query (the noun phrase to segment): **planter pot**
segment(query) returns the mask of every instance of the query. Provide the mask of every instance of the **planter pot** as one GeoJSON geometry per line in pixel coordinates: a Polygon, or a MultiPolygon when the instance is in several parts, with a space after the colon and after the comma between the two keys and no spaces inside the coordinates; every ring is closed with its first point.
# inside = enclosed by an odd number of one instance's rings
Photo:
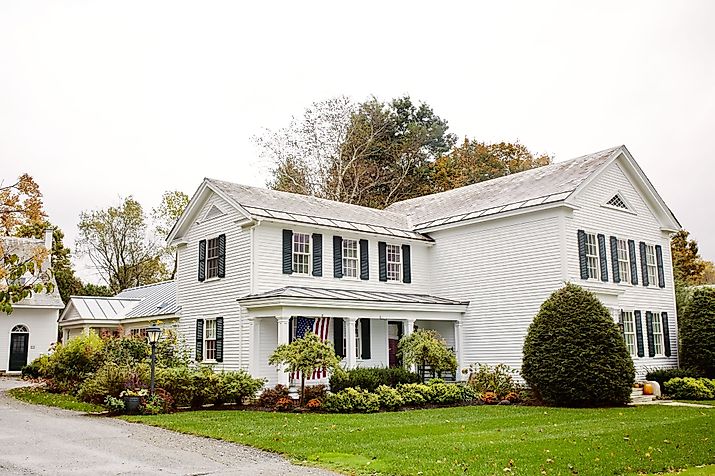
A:
{"type": "Polygon", "coordinates": [[[126,413],[133,414],[138,412],[139,407],[141,403],[141,396],[126,396],[123,397],[125,408],[126,413]]]}

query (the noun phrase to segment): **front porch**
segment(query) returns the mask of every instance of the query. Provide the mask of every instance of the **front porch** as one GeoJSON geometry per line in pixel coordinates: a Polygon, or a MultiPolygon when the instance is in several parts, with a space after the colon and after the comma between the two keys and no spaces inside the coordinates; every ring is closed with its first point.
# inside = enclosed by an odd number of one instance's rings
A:
{"type": "MultiPolygon", "coordinates": [[[[411,334],[415,329],[431,329],[437,331],[456,354],[459,368],[462,364],[461,351],[461,318],[468,304],[425,295],[298,288],[285,288],[268,293],[244,298],[239,300],[247,313],[251,327],[252,348],[250,366],[250,374],[267,379],[267,386],[292,384],[290,376],[279,368],[268,364],[268,358],[278,345],[289,343],[296,336],[301,336],[306,328],[313,331],[325,340],[333,344],[337,354],[342,357],[343,367],[349,369],[359,367],[392,367],[400,365],[397,356],[397,343],[402,336],[411,334]]],[[[310,376],[306,383],[311,385],[327,384],[329,376],[310,376]]]]}

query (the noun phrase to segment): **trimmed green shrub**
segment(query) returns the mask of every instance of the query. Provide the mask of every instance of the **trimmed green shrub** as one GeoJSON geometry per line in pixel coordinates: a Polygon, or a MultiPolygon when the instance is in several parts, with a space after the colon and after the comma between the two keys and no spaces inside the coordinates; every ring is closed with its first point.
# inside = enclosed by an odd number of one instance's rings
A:
{"type": "Polygon", "coordinates": [[[698,400],[707,400],[715,398],[715,380],[711,380],[706,378],[698,378],[686,377],[684,378],[673,378],[665,383],[664,393],[670,397],[675,399],[698,400]]]}
{"type": "Polygon", "coordinates": [[[680,354],[680,360],[683,367],[693,369],[698,375],[709,378],[715,378],[715,288],[705,287],[695,289],[688,300],[683,313],[679,320],[680,354]]]}
{"type": "Polygon", "coordinates": [[[42,377],[49,379],[48,388],[53,391],[74,393],[82,382],[93,374],[104,362],[103,358],[104,340],[92,332],[88,334],[70,339],[66,344],[57,344],[54,350],[43,364],[42,377]]]}
{"type": "Polygon", "coordinates": [[[380,407],[385,409],[392,410],[396,409],[404,405],[404,400],[398,390],[394,388],[390,387],[386,385],[381,385],[376,389],[375,393],[378,397],[380,407]]]}
{"type": "Polygon", "coordinates": [[[156,386],[164,389],[172,396],[176,407],[185,407],[190,405],[193,400],[194,389],[193,372],[187,367],[170,367],[168,368],[160,368],[156,369],[156,386]]]}
{"type": "Polygon", "coordinates": [[[338,392],[347,388],[359,388],[373,392],[380,386],[385,385],[391,387],[395,387],[400,384],[421,382],[421,378],[417,373],[411,372],[403,368],[373,367],[375,368],[357,368],[346,371],[341,369],[336,371],[331,375],[329,383],[332,392],[338,392]]]}
{"type": "Polygon", "coordinates": [[[218,374],[219,378],[219,392],[216,398],[217,401],[228,402],[242,405],[246,399],[254,398],[256,394],[262,387],[265,381],[262,379],[254,379],[246,372],[241,370],[232,372],[225,372],[218,374]]]}
{"type": "Polygon", "coordinates": [[[434,384],[430,383],[431,391],[431,403],[438,404],[453,404],[464,400],[464,393],[462,389],[463,387],[455,384],[439,383],[434,384]]]}
{"type": "Polygon", "coordinates": [[[322,406],[326,411],[336,413],[371,413],[379,411],[380,405],[380,401],[378,395],[364,390],[353,388],[348,388],[339,392],[329,394],[322,406]]]}
{"type": "Polygon", "coordinates": [[[215,403],[220,405],[226,402],[222,400],[221,387],[221,379],[220,375],[214,372],[210,367],[205,366],[201,366],[196,370],[192,371],[191,385],[192,387],[192,397],[191,406],[194,408],[200,408],[202,405],[215,403]]]}
{"type": "Polygon", "coordinates": [[[500,364],[493,366],[478,363],[474,365],[470,365],[466,372],[468,375],[468,385],[477,393],[493,392],[501,398],[510,393],[519,391],[519,386],[513,381],[517,371],[504,364],[500,364]]]}
{"type": "Polygon", "coordinates": [[[664,388],[664,384],[668,381],[674,378],[695,377],[697,376],[694,370],[681,368],[661,368],[649,370],[646,376],[646,380],[658,382],[662,390],[664,388]]]}
{"type": "Polygon", "coordinates": [[[410,406],[420,406],[431,402],[434,394],[432,387],[426,384],[410,383],[412,384],[403,384],[396,387],[404,401],[405,405],[410,406]]]}
{"type": "Polygon", "coordinates": [[[592,293],[576,285],[570,283],[552,294],[543,304],[528,330],[523,351],[522,375],[534,392],[546,403],[551,405],[580,407],[622,405],[629,401],[635,374],[634,366],[620,331],[609,312],[592,293]]]}

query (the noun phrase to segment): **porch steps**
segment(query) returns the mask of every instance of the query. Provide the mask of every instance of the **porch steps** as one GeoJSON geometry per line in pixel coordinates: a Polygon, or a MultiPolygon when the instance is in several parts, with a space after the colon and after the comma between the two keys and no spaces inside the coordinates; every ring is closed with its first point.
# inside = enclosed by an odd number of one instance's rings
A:
{"type": "Polygon", "coordinates": [[[653,395],[643,395],[643,388],[637,388],[633,387],[631,394],[631,405],[636,405],[651,404],[656,402],[656,397],[653,395]]]}

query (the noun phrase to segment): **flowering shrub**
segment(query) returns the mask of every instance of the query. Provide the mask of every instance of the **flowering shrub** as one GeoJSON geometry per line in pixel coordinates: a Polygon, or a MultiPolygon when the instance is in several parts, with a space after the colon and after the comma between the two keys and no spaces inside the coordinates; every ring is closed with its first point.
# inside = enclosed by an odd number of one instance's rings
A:
{"type": "Polygon", "coordinates": [[[500,401],[496,393],[492,392],[485,392],[482,396],[482,401],[486,404],[495,404],[499,402],[500,401]]]}
{"type": "Polygon", "coordinates": [[[307,402],[306,407],[307,408],[311,410],[316,410],[320,409],[322,405],[321,400],[317,399],[312,399],[307,402]]]}
{"type": "Polygon", "coordinates": [[[279,411],[289,411],[293,409],[294,405],[294,400],[289,397],[282,397],[277,400],[274,408],[279,411]]]}
{"type": "Polygon", "coordinates": [[[506,395],[505,395],[503,399],[508,401],[511,403],[515,403],[519,402],[521,398],[519,394],[515,392],[510,392],[506,395]]]}

